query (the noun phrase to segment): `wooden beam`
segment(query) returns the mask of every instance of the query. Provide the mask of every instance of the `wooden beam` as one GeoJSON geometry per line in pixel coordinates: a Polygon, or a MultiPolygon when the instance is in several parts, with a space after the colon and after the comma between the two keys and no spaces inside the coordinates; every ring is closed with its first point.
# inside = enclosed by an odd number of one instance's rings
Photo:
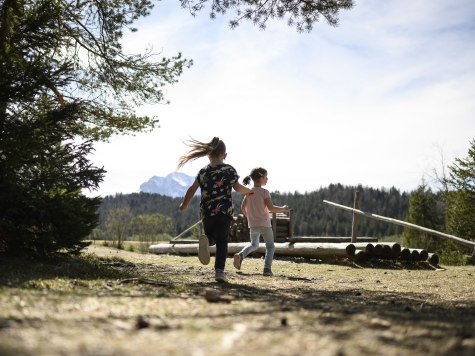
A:
{"type": "Polygon", "coordinates": [[[171,241],[179,239],[182,236],[187,232],[189,231],[198,225],[202,223],[202,221],[200,220],[194,224],[175,237],[171,241]]]}
{"type": "Polygon", "coordinates": [[[345,210],[354,212],[355,213],[370,218],[383,221],[417,230],[428,234],[448,239],[469,247],[473,247],[475,250],[475,242],[463,239],[456,236],[444,233],[434,230],[430,229],[414,224],[395,219],[377,215],[342,205],[332,202],[323,199],[323,202],[345,210]]]}

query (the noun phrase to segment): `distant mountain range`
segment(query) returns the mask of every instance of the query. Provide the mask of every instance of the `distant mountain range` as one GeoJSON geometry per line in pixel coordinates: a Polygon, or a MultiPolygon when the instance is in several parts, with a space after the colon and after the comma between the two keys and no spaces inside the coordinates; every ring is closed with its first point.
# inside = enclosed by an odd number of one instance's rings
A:
{"type": "Polygon", "coordinates": [[[167,175],[166,177],[154,176],[144,183],[140,185],[140,191],[147,193],[155,193],[167,196],[174,197],[183,197],[185,194],[188,188],[194,181],[195,177],[187,175],[183,173],[178,172],[174,172],[167,175]]]}

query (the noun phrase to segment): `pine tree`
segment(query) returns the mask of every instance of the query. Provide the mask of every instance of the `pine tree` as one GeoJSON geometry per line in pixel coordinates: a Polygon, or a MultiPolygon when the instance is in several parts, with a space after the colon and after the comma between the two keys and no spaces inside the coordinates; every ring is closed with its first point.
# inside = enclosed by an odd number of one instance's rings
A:
{"type": "MultiPolygon", "coordinates": [[[[339,21],[338,14],[340,10],[350,10],[353,6],[353,0],[333,0],[317,1],[295,0],[249,0],[242,2],[238,1],[220,0],[212,0],[210,18],[214,18],[219,14],[224,14],[229,10],[235,10],[235,16],[230,22],[231,27],[234,28],[240,24],[243,20],[248,20],[262,29],[266,28],[266,24],[269,19],[286,19],[288,24],[296,27],[297,31],[302,32],[308,32],[312,30],[314,24],[322,18],[331,26],[337,26],[339,21]]],[[[190,12],[194,14],[203,9],[207,1],[205,0],[180,0],[183,7],[190,9],[190,12]]]]}
{"type": "Polygon", "coordinates": [[[164,102],[163,86],[175,82],[184,67],[192,63],[178,56],[152,63],[150,54],[130,56],[123,53],[120,41],[124,28],[130,27],[135,20],[148,14],[152,6],[151,2],[130,0],[118,1],[99,0],[95,1],[0,0],[0,217],[0,253],[28,256],[42,256],[54,254],[60,251],[79,252],[86,244],[82,241],[97,224],[97,209],[101,201],[96,198],[86,198],[82,193],[83,189],[95,190],[102,180],[105,170],[92,165],[87,158],[93,150],[93,140],[105,140],[113,134],[150,130],[158,125],[155,118],[135,116],[135,105],[164,102]]]}
{"type": "MultiPolygon", "coordinates": [[[[442,220],[437,211],[437,200],[435,194],[434,195],[429,187],[423,182],[418,188],[411,193],[409,201],[409,208],[406,220],[407,222],[431,229],[440,230],[442,222],[442,220]]],[[[432,236],[425,233],[408,228],[404,228],[403,235],[403,243],[409,247],[418,248],[422,248],[433,252],[440,249],[442,241],[438,238],[432,236]]]]}
{"type": "Polygon", "coordinates": [[[475,241],[475,138],[470,142],[470,146],[467,157],[463,159],[456,158],[454,163],[448,168],[450,169],[448,182],[450,189],[446,196],[447,204],[447,231],[450,233],[465,239],[475,241]]]}

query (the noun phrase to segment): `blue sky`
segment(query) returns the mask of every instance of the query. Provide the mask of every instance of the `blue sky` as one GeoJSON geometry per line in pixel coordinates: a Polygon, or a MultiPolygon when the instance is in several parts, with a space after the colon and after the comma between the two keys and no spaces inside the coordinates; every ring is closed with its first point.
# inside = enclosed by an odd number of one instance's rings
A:
{"type": "MultiPolygon", "coordinates": [[[[414,190],[424,179],[430,182],[434,171],[458,158],[466,158],[470,140],[475,139],[475,4],[474,0],[440,1],[357,1],[354,9],[340,13],[340,24],[337,28],[318,22],[311,33],[298,33],[283,21],[270,21],[265,32],[245,22],[232,31],[228,25],[229,16],[210,20],[206,10],[193,17],[174,0],[166,0],[157,4],[151,16],[137,23],[139,32],[124,37],[124,49],[128,52],[139,52],[150,46],[161,56],[172,56],[179,52],[195,62],[191,68],[185,70],[178,83],[165,89],[171,104],[137,108],[137,112],[157,115],[161,127],[150,133],[113,137],[110,142],[97,144],[92,161],[108,171],[100,189],[90,195],[139,192],[139,185],[155,175],[164,176],[176,170],[177,158],[188,150],[182,141],[190,137],[207,142],[216,135],[226,141],[228,152],[227,163],[232,164],[243,178],[253,167],[262,166],[269,171],[268,189],[295,192],[313,191],[332,183],[369,186],[374,188],[393,187],[406,191],[414,190]]],[[[208,161],[204,158],[185,166],[181,171],[192,176],[208,161]]]]}

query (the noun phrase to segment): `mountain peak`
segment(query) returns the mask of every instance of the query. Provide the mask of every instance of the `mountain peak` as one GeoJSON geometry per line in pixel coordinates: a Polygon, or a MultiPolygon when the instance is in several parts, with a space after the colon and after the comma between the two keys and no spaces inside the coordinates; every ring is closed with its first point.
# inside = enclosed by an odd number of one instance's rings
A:
{"type": "Polygon", "coordinates": [[[187,189],[193,182],[195,178],[184,173],[180,172],[172,172],[165,177],[155,176],[151,177],[148,181],[140,185],[140,191],[147,193],[155,193],[164,195],[172,197],[183,197],[185,194],[187,189]]]}

